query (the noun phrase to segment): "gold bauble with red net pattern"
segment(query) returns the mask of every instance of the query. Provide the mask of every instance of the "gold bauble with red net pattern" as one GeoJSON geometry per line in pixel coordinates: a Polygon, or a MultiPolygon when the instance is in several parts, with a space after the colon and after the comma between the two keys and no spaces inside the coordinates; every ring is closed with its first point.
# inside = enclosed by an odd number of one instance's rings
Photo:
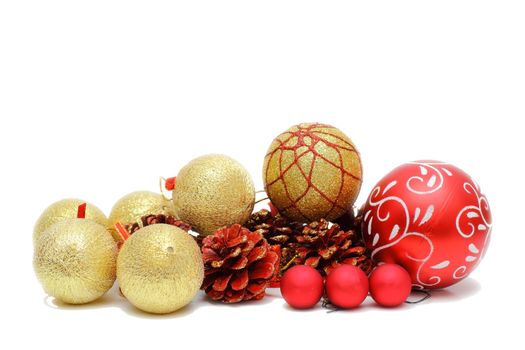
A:
{"type": "Polygon", "coordinates": [[[270,146],[264,160],[263,176],[265,189],[269,198],[280,213],[296,221],[309,222],[323,218],[330,221],[337,219],[351,209],[359,193],[362,182],[362,166],[360,156],[351,139],[338,129],[329,125],[317,123],[303,123],[292,127],[276,137],[270,146]]]}

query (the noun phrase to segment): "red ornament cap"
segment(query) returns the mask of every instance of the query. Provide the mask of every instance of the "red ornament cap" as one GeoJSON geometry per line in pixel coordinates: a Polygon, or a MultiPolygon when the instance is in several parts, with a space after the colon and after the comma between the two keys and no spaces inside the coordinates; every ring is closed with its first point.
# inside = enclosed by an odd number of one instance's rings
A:
{"type": "Polygon", "coordinates": [[[171,177],[167,179],[166,178],[164,186],[166,190],[170,191],[174,190],[174,189],[176,185],[176,177],[171,177]]]}
{"type": "Polygon", "coordinates": [[[79,205],[77,209],[77,218],[81,219],[85,219],[86,215],[86,211],[87,203],[83,203],[79,205]]]}
{"type": "Polygon", "coordinates": [[[120,236],[122,243],[126,241],[130,236],[129,232],[127,230],[123,224],[119,222],[117,222],[114,226],[115,229],[118,235],[120,236]]]}

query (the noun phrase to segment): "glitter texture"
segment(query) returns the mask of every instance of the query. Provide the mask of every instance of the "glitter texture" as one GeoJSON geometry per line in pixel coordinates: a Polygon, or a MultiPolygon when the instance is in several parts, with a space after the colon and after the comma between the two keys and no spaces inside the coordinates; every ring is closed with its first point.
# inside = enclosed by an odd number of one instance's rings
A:
{"type": "Polygon", "coordinates": [[[211,154],[194,159],[181,169],[177,177],[176,185],[173,191],[173,200],[177,216],[182,220],[190,224],[194,230],[205,235],[211,234],[217,229],[235,224],[242,224],[247,221],[253,210],[255,198],[255,191],[252,179],[244,167],[233,159],[224,155],[217,155],[211,154]]]}
{"type": "Polygon", "coordinates": [[[306,123],[292,127],[278,136],[271,144],[265,157],[263,172],[263,177],[265,188],[269,198],[282,214],[296,221],[308,222],[322,219],[333,220],[338,218],[350,209],[357,197],[362,183],[362,168],[359,154],[351,140],[342,132],[338,129],[329,125],[314,123],[306,123]]]}
{"type": "Polygon", "coordinates": [[[116,272],[117,246],[105,227],[92,221],[81,219],[65,219],[55,224],[43,233],[36,244],[33,263],[36,275],[46,292],[50,295],[66,303],[75,304],[81,304],[90,302],[98,298],[111,288],[115,280],[116,272]]]}
{"type": "Polygon", "coordinates": [[[170,313],[190,303],[198,291],[202,283],[204,275],[204,269],[200,250],[194,239],[186,232],[179,228],[165,224],[155,224],[143,228],[135,232],[124,244],[118,256],[117,269],[117,278],[122,292],[133,305],[144,311],[152,313],[170,313]]]}

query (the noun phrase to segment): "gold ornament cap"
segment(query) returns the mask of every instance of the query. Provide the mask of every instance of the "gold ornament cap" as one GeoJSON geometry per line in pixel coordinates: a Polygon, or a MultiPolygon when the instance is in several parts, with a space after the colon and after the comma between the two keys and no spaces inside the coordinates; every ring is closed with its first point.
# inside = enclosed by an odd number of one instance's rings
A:
{"type": "Polygon", "coordinates": [[[34,227],[33,236],[33,241],[35,245],[37,241],[45,230],[46,230],[54,224],[65,219],[70,219],[77,218],[78,209],[79,205],[86,203],[85,219],[93,221],[107,228],[108,221],[106,215],[98,208],[92,204],[80,199],[63,199],[52,204],[46,208],[37,221],[34,227]]]}
{"type": "Polygon", "coordinates": [[[190,224],[195,231],[205,235],[211,234],[221,227],[237,224],[244,224],[252,213],[255,201],[255,191],[252,179],[247,170],[237,161],[225,155],[217,154],[211,154],[196,158],[183,167],[177,176],[172,198],[177,215],[181,220],[190,224]]]}
{"type": "Polygon", "coordinates": [[[116,276],[117,245],[105,227],[95,222],[84,219],[65,219],[53,225],[44,232],[36,243],[33,262],[35,272],[46,293],[65,303],[76,304],[87,303],[97,299],[113,286],[116,276]]]}
{"type": "Polygon", "coordinates": [[[264,159],[263,178],[266,193],[279,212],[295,221],[309,222],[321,219],[334,220],[351,210],[360,190],[362,182],[362,168],[360,156],[353,142],[341,130],[329,125],[317,123],[304,123],[292,127],[276,137],[270,146],[264,159]]]}
{"type": "Polygon", "coordinates": [[[117,264],[117,279],[122,292],[127,299],[136,307],[146,312],[161,314],[173,312],[190,303],[202,285],[204,274],[204,269],[200,249],[192,236],[178,227],[165,224],[155,224],[140,229],[126,240],[119,254],[117,264]]]}

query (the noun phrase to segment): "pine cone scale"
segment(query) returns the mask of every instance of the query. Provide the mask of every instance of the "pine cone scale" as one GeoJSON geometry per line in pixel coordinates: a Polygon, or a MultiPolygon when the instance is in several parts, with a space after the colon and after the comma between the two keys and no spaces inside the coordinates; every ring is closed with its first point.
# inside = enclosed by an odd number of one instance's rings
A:
{"type": "Polygon", "coordinates": [[[231,267],[232,270],[238,270],[243,269],[248,265],[249,261],[250,260],[246,257],[240,257],[235,264],[234,263],[231,267]]]}
{"type": "Polygon", "coordinates": [[[224,292],[217,291],[212,289],[207,295],[213,300],[221,300],[224,296],[224,292]]]}
{"type": "MultiPolygon", "coordinates": [[[[247,290],[254,295],[257,296],[264,292],[266,288],[266,283],[260,282],[253,282],[248,285],[247,290]]],[[[261,296],[261,297],[262,298],[264,295],[261,296]]]]}
{"type": "Polygon", "coordinates": [[[206,263],[216,261],[220,261],[221,259],[221,258],[213,249],[207,248],[203,248],[202,250],[202,254],[204,263],[206,263]]]}
{"type": "Polygon", "coordinates": [[[214,280],[213,287],[214,290],[222,292],[225,291],[231,278],[232,278],[232,275],[230,274],[231,275],[221,276],[214,280]]]}
{"type": "Polygon", "coordinates": [[[344,254],[347,255],[357,255],[361,256],[361,255],[365,254],[366,250],[366,248],[364,247],[353,247],[348,249],[347,249],[344,254]]]}
{"type": "Polygon", "coordinates": [[[245,292],[241,290],[242,291],[235,291],[231,290],[226,293],[224,293],[221,299],[215,299],[217,300],[221,300],[227,303],[236,303],[245,300],[245,292]]]}
{"type": "Polygon", "coordinates": [[[249,262],[254,262],[263,258],[267,253],[267,248],[264,246],[259,246],[259,247],[252,249],[250,253],[248,254],[247,258],[249,262]]]}
{"type": "Polygon", "coordinates": [[[240,247],[236,247],[233,251],[229,252],[223,259],[224,260],[217,261],[213,261],[212,264],[215,267],[220,267],[229,263],[235,258],[239,257],[241,255],[242,251],[240,247]]]}
{"type": "Polygon", "coordinates": [[[336,246],[332,246],[325,249],[320,249],[319,248],[318,253],[323,259],[327,260],[331,258],[331,257],[341,248],[336,246]]]}
{"type": "Polygon", "coordinates": [[[245,236],[240,236],[236,237],[232,237],[232,238],[227,240],[226,245],[227,248],[229,248],[237,246],[242,243],[246,242],[249,239],[245,236]]]}
{"type": "Polygon", "coordinates": [[[321,257],[319,256],[315,256],[317,257],[311,257],[305,260],[304,265],[307,265],[316,268],[319,264],[321,257]]]}
{"type": "Polygon", "coordinates": [[[280,235],[272,237],[270,241],[275,242],[281,244],[285,243],[290,240],[290,237],[287,235],[280,235]]]}
{"type": "Polygon", "coordinates": [[[249,280],[249,275],[247,270],[242,270],[231,282],[231,288],[234,290],[238,291],[243,290],[248,286],[249,280]]]}
{"type": "Polygon", "coordinates": [[[270,279],[273,275],[275,271],[275,269],[274,265],[270,262],[259,262],[254,268],[250,269],[249,273],[249,277],[252,279],[270,279]]]}

